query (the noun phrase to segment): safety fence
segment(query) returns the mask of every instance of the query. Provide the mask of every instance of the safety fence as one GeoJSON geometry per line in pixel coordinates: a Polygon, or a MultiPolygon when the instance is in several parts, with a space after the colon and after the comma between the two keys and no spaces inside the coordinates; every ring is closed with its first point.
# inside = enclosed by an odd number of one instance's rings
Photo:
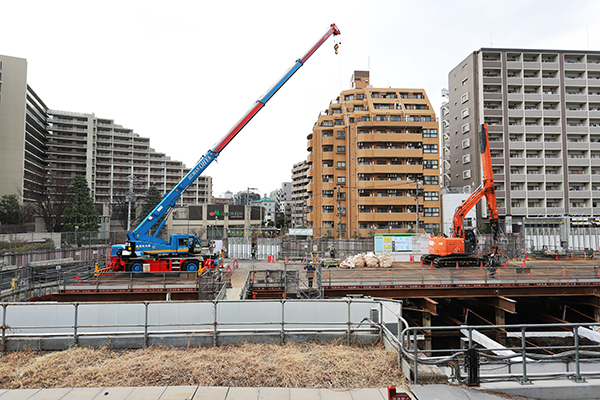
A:
{"type": "Polygon", "coordinates": [[[166,273],[102,272],[102,265],[87,261],[75,262],[71,261],[55,266],[40,266],[17,268],[0,272],[0,301],[21,301],[36,300],[54,293],[62,293],[137,292],[160,291],[166,292],[189,291],[198,292],[198,300],[209,300],[224,298],[226,285],[229,281],[230,274],[223,269],[213,269],[203,272],[199,277],[197,273],[166,273]]]}
{"type": "Polygon", "coordinates": [[[493,269],[487,268],[404,268],[382,269],[322,269],[316,272],[320,275],[320,282],[324,288],[331,288],[353,286],[370,286],[377,287],[421,285],[494,284],[543,283],[578,283],[583,282],[600,283],[600,267],[591,265],[587,266],[529,266],[525,263],[520,266],[509,265],[493,269]]]}
{"type": "MultiPolygon", "coordinates": [[[[600,323],[493,325],[476,325],[429,327],[408,327],[405,320],[399,317],[399,324],[404,328],[396,341],[400,346],[402,355],[409,364],[413,382],[418,382],[422,365],[436,366],[443,377],[455,382],[477,385],[482,382],[501,381],[517,381],[523,383],[528,383],[534,380],[567,378],[577,382],[584,382],[585,377],[600,377],[600,345],[597,331],[600,327],[600,323]],[[424,335],[441,335],[447,338],[458,338],[452,347],[428,349],[419,348],[419,341],[424,340],[424,335]],[[503,346],[479,332],[491,330],[501,332],[506,338],[508,346],[503,346]],[[560,338],[555,344],[548,341],[554,334],[560,338]]],[[[384,333],[392,342],[396,340],[389,331],[384,333]]]]}
{"type": "Polygon", "coordinates": [[[11,252],[7,252],[0,256],[0,262],[3,266],[1,270],[11,266],[26,267],[36,263],[50,262],[54,260],[62,260],[69,259],[73,261],[97,261],[102,262],[105,260],[107,251],[111,245],[94,245],[88,246],[57,248],[11,252]]]}
{"type": "Polygon", "coordinates": [[[380,327],[378,323],[381,307],[378,303],[367,299],[343,299],[337,300],[302,301],[285,300],[169,302],[85,303],[2,303],[2,350],[9,351],[28,349],[39,350],[60,350],[76,346],[124,348],[144,348],[150,346],[210,346],[250,342],[267,342],[284,343],[288,341],[330,341],[342,339],[370,344],[380,339],[380,327]]]}

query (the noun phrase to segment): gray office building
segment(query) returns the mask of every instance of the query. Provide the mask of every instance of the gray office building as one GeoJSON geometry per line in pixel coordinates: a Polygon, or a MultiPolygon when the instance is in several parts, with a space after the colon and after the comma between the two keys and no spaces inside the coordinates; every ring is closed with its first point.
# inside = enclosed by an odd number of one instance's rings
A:
{"type": "MultiPolygon", "coordinates": [[[[444,186],[477,188],[482,179],[478,132],[480,124],[487,123],[499,211],[507,232],[520,232],[525,219],[541,217],[570,217],[595,219],[600,216],[600,51],[535,50],[482,48],[469,55],[449,73],[447,99],[442,106],[442,182],[444,186]]],[[[484,221],[485,206],[478,205],[478,219],[480,223],[484,221]]]]}

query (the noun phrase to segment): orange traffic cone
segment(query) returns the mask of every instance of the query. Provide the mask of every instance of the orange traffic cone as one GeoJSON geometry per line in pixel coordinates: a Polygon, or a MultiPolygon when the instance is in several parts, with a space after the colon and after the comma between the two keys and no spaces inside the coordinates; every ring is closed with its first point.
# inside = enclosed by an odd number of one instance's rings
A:
{"type": "Polygon", "coordinates": [[[459,269],[459,264],[457,260],[456,265],[456,269],[459,269]]]}

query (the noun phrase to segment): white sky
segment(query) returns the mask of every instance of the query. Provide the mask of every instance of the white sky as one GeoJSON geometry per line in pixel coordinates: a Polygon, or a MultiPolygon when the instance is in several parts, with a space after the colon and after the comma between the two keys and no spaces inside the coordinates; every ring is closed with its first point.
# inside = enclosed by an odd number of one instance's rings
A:
{"type": "Polygon", "coordinates": [[[330,38],[268,103],[204,173],[213,177],[213,194],[257,188],[265,194],[291,180],[291,165],[306,159],[307,137],[320,112],[348,86],[352,71],[369,69],[373,87],[424,88],[438,113],[442,101],[441,89],[447,87],[447,73],[471,52],[483,47],[600,50],[600,1],[515,0],[495,1],[457,0],[285,1],[212,0],[132,1],[3,0],[0,9],[0,54],[28,59],[28,83],[51,109],[91,113],[110,119],[148,138],[152,147],[191,167],[219,140],[275,81],[320,38],[332,22],[342,31],[340,54],[335,56],[330,38]]]}

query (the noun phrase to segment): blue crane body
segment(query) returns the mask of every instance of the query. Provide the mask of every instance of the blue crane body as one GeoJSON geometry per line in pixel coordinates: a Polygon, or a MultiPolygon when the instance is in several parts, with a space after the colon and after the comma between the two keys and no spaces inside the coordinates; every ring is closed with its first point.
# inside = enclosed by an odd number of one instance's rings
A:
{"type": "Polygon", "coordinates": [[[116,271],[122,270],[140,272],[198,271],[204,263],[204,258],[201,254],[202,248],[200,241],[195,235],[183,234],[170,236],[169,241],[158,237],[168,215],[173,209],[177,201],[183,194],[218,156],[221,152],[246,125],[265,105],[274,95],[331,35],[339,35],[340,32],[335,24],[331,24],[323,36],[311,47],[309,51],[296,61],[284,74],[244,115],[196,164],[191,170],[162,200],[133,231],[127,233],[127,241],[125,245],[114,245],[109,251],[107,259],[107,265],[116,271]],[[158,224],[153,235],[149,233],[158,224]]]}

